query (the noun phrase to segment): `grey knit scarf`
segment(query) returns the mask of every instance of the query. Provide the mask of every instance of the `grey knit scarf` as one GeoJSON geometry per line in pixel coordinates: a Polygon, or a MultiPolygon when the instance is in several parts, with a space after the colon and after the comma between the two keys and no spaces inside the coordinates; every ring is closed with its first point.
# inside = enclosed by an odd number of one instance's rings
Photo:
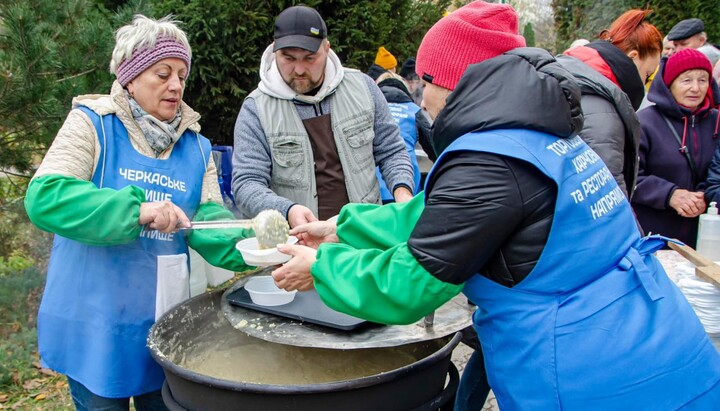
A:
{"type": "Polygon", "coordinates": [[[131,111],[134,119],[139,126],[152,149],[158,155],[167,149],[167,147],[178,139],[177,131],[182,119],[180,107],[172,120],[167,122],[159,120],[153,116],[149,114],[126,91],[131,111]]]}

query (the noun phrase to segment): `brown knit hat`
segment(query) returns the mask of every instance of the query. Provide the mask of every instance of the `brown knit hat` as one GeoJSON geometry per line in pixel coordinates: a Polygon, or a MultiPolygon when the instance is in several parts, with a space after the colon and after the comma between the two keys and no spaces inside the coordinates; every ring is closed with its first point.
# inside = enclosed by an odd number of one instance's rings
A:
{"type": "Polygon", "coordinates": [[[426,34],[418,50],[416,64],[416,70],[419,78],[433,84],[453,91],[468,66],[498,56],[512,49],[525,46],[525,39],[518,34],[518,15],[510,5],[475,1],[449,14],[438,21],[426,34]]]}

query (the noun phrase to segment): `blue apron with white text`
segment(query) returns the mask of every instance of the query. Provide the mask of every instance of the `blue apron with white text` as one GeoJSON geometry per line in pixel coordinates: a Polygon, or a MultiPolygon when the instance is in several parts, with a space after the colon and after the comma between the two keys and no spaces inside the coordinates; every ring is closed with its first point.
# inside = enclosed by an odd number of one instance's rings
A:
{"type": "MultiPolygon", "coordinates": [[[[152,358],[146,345],[148,332],[155,319],[155,304],[158,258],[168,261],[187,264],[187,242],[183,233],[166,234],[144,228],[138,239],[129,244],[114,246],[90,246],[56,235],[49,265],[46,285],[38,315],[38,331],[39,349],[42,360],[50,368],[80,382],[97,395],[112,398],[128,397],[160,389],[164,378],[162,369],[152,358]]],[[[94,122],[101,148],[100,158],[92,180],[98,188],[118,190],[131,184],[146,190],[146,201],[170,200],[189,216],[193,216],[200,201],[201,186],[211,151],[209,140],[189,130],[174,144],[170,157],[164,160],[144,156],[132,146],[126,129],[115,115],[100,116],[85,107],[80,107],[94,122]]]]}
{"type": "Polygon", "coordinates": [[[525,130],[496,130],[468,134],[455,141],[441,154],[438,164],[448,152],[462,150],[490,152],[527,161],[554,181],[558,188],[556,208],[548,241],[534,270],[514,288],[507,288],[479,274],[467,281],[463,293],[478,306],[474,320],[482,346],[489,381],[501,410],[675,410],[702,396],[693,406],[710,397],[720,395],[720,358],[692,309],[652,253],[666,244],[663,238],[649,237],[641,239],[630,206],[603,162],[580,138],[562,139],[544,133],[525,130]]]}

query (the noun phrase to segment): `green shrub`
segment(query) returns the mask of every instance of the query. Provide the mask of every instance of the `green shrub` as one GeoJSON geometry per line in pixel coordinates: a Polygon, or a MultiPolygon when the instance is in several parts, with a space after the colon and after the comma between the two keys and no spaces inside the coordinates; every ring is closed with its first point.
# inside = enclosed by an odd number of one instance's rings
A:
{"type": "Polygon", "coordinates": [[[0,178],[0,276],[7,275],[9,270],[23,270],[36,263],[39,270],[43,271],[46,266],[51,246],[52,235],[38,229],[30,222],[24,209],[23,198],[26,180],[21,178],[0,178]]]}
{"type": "Polygon", "coordinates": [[[37,369],[33,364],[37,359],[37,334],[35,328],[22,328],[17,331],[9,334],[0,341],[0,391],[11,386],[18,385],[17,382],[29,380],[37,375],[37,369]]]}
{"type": "Polygon", "coordinates": [[[11,253],[9,257],[6,258],[0,255],[0,277],[4,277],[8,276],[14,272],[21,271],[27,269],[31,267],[35,264],[34,260],[23,255],[21,251],[16,250],[11,253]]]}

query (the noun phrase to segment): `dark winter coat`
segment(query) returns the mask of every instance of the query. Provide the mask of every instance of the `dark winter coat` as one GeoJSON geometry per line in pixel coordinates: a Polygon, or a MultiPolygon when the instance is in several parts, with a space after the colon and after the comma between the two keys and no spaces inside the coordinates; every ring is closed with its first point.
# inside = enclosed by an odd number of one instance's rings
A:
{"type": "MultiPolygon", "coordinates": [[[[666,59],[663,59],[648,94],[648,100],[654,104],[638,112],[641,128],[640,161],[637,187],[632,200],[633,207],[644,231],[679,239],[692,247],[696,245],[698,218],[687,218],[679,216],[676,210],[669,206],[669,201],[673,192],[677,189],[685,189],[691,191],[701,191],[702,183],[706,180],[710,163],[718,141],[716,130],[718,115],[717,109],[710,107],[699,110],[694,114],[677,103],[663,80],[666,59]],[[670,129],[665,119],[670,122],[677,136],[670,129]],[[686,147],[686,153],[681,152],[681,145],[686,147]],[[684,135],[685,143],[681,144],[684,135]]],[[[708,93],[717,98],[720,94],[716,83],[712,80],[708,93]]]]}
{"type": "MultiPolygon", "coordinates": [[[[428,184],[428,196],[424,210],[408,242],[411,253],[426,270],[445,282],[460,284],[478,272],[499,283],[511,287],[523,280],[533,269],[546,244],[552,224],[558,188],[554,182],[534,166],[523,161],[492,153],[460,152],[440,164],[428,184]],[[448,264],[449,260],[463,262],[463,266],[448,264]]],[[[544,50],[533,48],[520,48],[469,67],[434,123],[433,134],[434,151],[439,154],[456,139],[470,132],[498,129],[519,129],[543,131],[562,137],[574,136],[582,127],[582,112],[580,106],[580,89],[571,74],[564,69],[544,50]],[[520,83],[509,79],[524,79],[520,83]]]]}
{"type": "Polygon", "coordinates": [[[719,144],[715,151],[714,156],[708,171],[708,176],[706,182],[700,186],[705,192],[705,199],[708,204],[713,201],[719,203],[720,203],[720,146],[719,144]]]}
{"type": "Polygon", "coordinates": [[[410,93],[403,81],[392,77],[379,82],[378,85],[388,103],[401,103],[414,102],[410,96],[410,93]]]}
{"type": "Polygon", "coordinates": [[[372,64],[369,68],[366,74],[372,78],[373,80],[377,80],[378,77],[387,71],[387,70],[380,66],[376,64],[372,64]]]}
{"type": "MultiPolygon", "coordinates": [[[[592,61],[587,61],[565,55],[557,56],[557,61],[574,75],[581,87],[582,95],[582,108],[585,120],[583,128],[579,135],[603,160],[627,198],[632,196],[637,179],[638,155],[640,139],[640,125],[634,109],[626,93],[594,67],[592,61]]],[[[596,51],[589,48],[578,48],[588,50],[588,54],[596,51]]]]}

